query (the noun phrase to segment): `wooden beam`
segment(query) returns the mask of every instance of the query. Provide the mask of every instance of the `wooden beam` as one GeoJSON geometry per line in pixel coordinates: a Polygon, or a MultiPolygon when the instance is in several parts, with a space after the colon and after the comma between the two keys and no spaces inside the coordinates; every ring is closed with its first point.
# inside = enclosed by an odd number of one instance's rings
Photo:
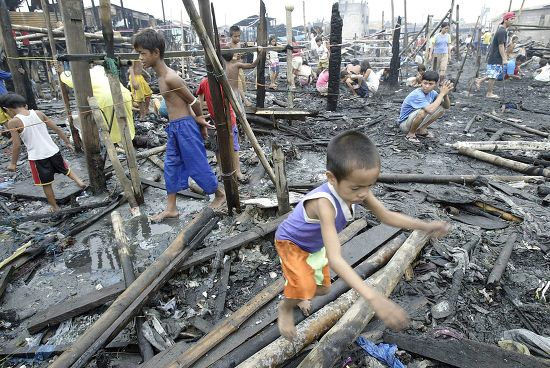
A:
{"type": "Polygon", "coordinates": [[[383,337],[385,342],[398,345],[399,349],[404,350],[460,368],[498,367],[501,368],[548,368],[548,364],[542,360],[513,351],[503,349],[497,346],[465,339],[437,339],[425,335],[419,336],[415,336],[401,333],[385,332],[383,337]]]}
{"type": "Polygon", "coordinates": [[[336,111],[338,107],[338,103],[340,87],[340,72],[342,57],[342,33],[343,21],[339,12],[339,3],[334,3],[332,7],[331,20],[330,45],[329,68],[329,72],[328,93],[326,109],[328,111],[336,111]]]}
{"type": "Polygon", "coordinates": [[[541,175],[547,178],[550,178],[550,169],[543,168],[537,167],[512,160],[507,159],[494,155],[481,151],[463,147],[458,150],[460,154],[461,154],[480,160],[499,166],[508,168],[512,170],[520,172],[525,174],[536,175],[541,175]]]}
{"type": "MultiPolygon", "coordinates": [[[[103,192],[106,188],[106,181],[104,171],[104,163],[100,153],[99,136],[98,130],[92,116],[88,102],[88,97],[94,96],[93,95],[88,64],[86,61],[71,61],[70,63],[77,105],[81,122],[83,146],[86,157],[86,162],[91,191],[95,194],[103,192]]],[[[83,15],[80,10],[80,1],[61,0],[59,3],[63,17],[63,21],[66,35],[67,49],[68,53],[83,53],[87,52],[86,40],[84,36],[82,19],[83,15]]]]}
{"type": "Polygon", "coordinates": [[[490,118],[494,120],[511,126],[524,131],[541,136],[546,138],[550,138],[550,133],[541,131],[536,129],[524,126],[514,122],[512,122],[508,120],[500,118],[492,114],[484,113],[481,114],[483,115],[490,118]]]}
{"type": "MultiPolygon", "coordinates": [[[[266,53],[262,53],[257,56],[259,60],[256,73],[257,77],[256,106],[264,108],[265,104],[265,84],[266,82],[265,73],[266,53]]],[[[266,10],[265,5],[263,0],[260,0],[260,6],[259,19],[257,33],[257,38],[256,42],[258,46],[267,47],[268,45],[267,25],[266,18],[266,10]]]]}
{"type": "Polygon", "coordinates": [[[272,143],[272,159],[274,166],[274,171],[277,179],[275,184],[277,196],[278,210],[278,214],[281,215],[291,211],[290,207],[289,196],[288,184],[286,176],[285,161],[285,157],[281,146],[279,146],[274,140],[272,143]]]}
{"type": "Polygon", "coordinates": [[[212,209],[208,207],[197,214],[182,230],[167,248],[111,305],[92,326],[74,342],[70,349],[62,354],[51,364],[49,368],[84,367],[98,350],[104,346],[121,331],[148,299],[151,294],[156,291],[174,274],[185,259],[189,256],[197,242],[191,242],[203,229],[208,230],[204,235],[205,238],[211,229],[205,226],[212,223],[214,227],[217,219],[212,209]]]}
{"type": "Polygon", "coordinates": [[[538,142],[532,141],[469,141],[467,142],[458,142],[451,144],[446,144],[446,145],[457,149],[462,147],[467,148],[484,151],[509,150],[542,151],[550,151],[550,142],[546,142],[542,141],[538,142]]]}
{"type": "MultiPolygon", "coordinates": [[[[289,48],[286,53],[287,54],[286,59],[287,81],[288,94],[287,95],[287,104],[290,108],[294,107],[294,95],[293,91],[295,88],[295,77],[293,72],[292,59],[292,53],[293,49],[289,48]]],[[[289,3],[285,4],[286,16],[286,39],[287,45],[292,45],[293,32],[292,27],[292,12],[295,6],[289,3]]]]}
{"type": "Polygon", "coordinates": [[[47,309],[34,315],[30,321],[27,327],[29,334],[33,335],[48,327],[53,327],[66,320],[75,317],[92,310],[114,299],[126,289],[124,282],[118,282],[118,283],[105,287],[98,291],[94,290],[91,292],[71,299],[63,300],[62,302],[47,307],[47,309]]]}
{"type": "Polygon", "coordinates": [[[512,233],[508,238],[505,243],[499,255],[496,260],[487,280],[487,289],[494,289],[500,281],[501,278],[505,270],[517,240],[517,233],[512,233]]]}

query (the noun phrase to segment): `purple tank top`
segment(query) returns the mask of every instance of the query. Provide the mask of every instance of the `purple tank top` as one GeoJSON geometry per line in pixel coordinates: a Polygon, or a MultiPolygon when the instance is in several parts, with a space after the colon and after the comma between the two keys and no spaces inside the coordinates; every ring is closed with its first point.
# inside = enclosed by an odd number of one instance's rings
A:
{"type": "Polygon", "coordinates": [[[321,231],[320,220],[308,219],[304,206],[304,202],[311,199],[321,198],[326,198],[330,200],[336,210],[335,226],[338,233],[346,227],[348,221],[353,220],[354,204],[350,212],[347,205],[338,195],[329,183],[325,183],[307,194],[297,205],[293,211],[289,216],[278,228],[275,235],[275,239],[280,240],[287,240],[291,241],[305,251],[311,253],[317,252],[324,247],[321,231]]]}

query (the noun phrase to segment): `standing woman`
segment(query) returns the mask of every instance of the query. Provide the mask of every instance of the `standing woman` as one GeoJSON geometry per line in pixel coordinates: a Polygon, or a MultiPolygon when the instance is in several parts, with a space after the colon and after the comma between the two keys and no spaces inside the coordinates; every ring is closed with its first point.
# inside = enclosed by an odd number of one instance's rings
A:
{"type": "Polygon", "coordinates": [[[430,40],[429,61],[432,62],[433,70],[438,70],[440,78],[439,81],[440,85],[444,81],[446,73],[449,57],[449,52],[451,41],[451,37],[449,33],[449,23],[444,21],[441,25],[440,32],[434,36],[430,40]]]}

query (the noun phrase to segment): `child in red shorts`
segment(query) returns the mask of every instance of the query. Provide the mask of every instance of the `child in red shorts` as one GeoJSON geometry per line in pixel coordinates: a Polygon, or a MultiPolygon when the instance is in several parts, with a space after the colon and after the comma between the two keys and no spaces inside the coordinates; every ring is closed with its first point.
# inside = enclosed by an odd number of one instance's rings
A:
{"type": "Polygon", "coordinates": [[[73,147],[64,133],[57,125],[40,111],[28,110],[25,98],[15,93],[10,93],[0,97],[0,107],[11,119],[7,122],[7,126],[11,133],[13,141],[13,149],[11,162],[8,166],[8,171],[15,171],[22,140],[27,149],[29,163],[35,185],[42,186],[48,202],[54,211],[59,209],[52,186],[55,174],[60,173],[66,175],[74,181],[82,190],[87,186],[70,168],[68,164],[61,155],[59,149],[50,136],[47,128],[53,129],[65,143],[68,148],[74,151],[73,147]]]}

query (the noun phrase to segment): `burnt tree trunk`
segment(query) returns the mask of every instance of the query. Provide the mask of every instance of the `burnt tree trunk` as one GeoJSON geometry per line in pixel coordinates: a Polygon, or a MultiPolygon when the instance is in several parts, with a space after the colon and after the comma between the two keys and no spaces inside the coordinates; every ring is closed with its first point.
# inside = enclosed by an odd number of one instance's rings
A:
{"type": "Polygon", "coordinates": [[[330,49],[329,72],[328,94],[327,103],[327,111],[334,111],[337,109],[339,93],[340,77],[341,54],[342,32],[343,21],[339,12],[338,3],[334,3],[332,9],[330,39],[330,49]]]}

